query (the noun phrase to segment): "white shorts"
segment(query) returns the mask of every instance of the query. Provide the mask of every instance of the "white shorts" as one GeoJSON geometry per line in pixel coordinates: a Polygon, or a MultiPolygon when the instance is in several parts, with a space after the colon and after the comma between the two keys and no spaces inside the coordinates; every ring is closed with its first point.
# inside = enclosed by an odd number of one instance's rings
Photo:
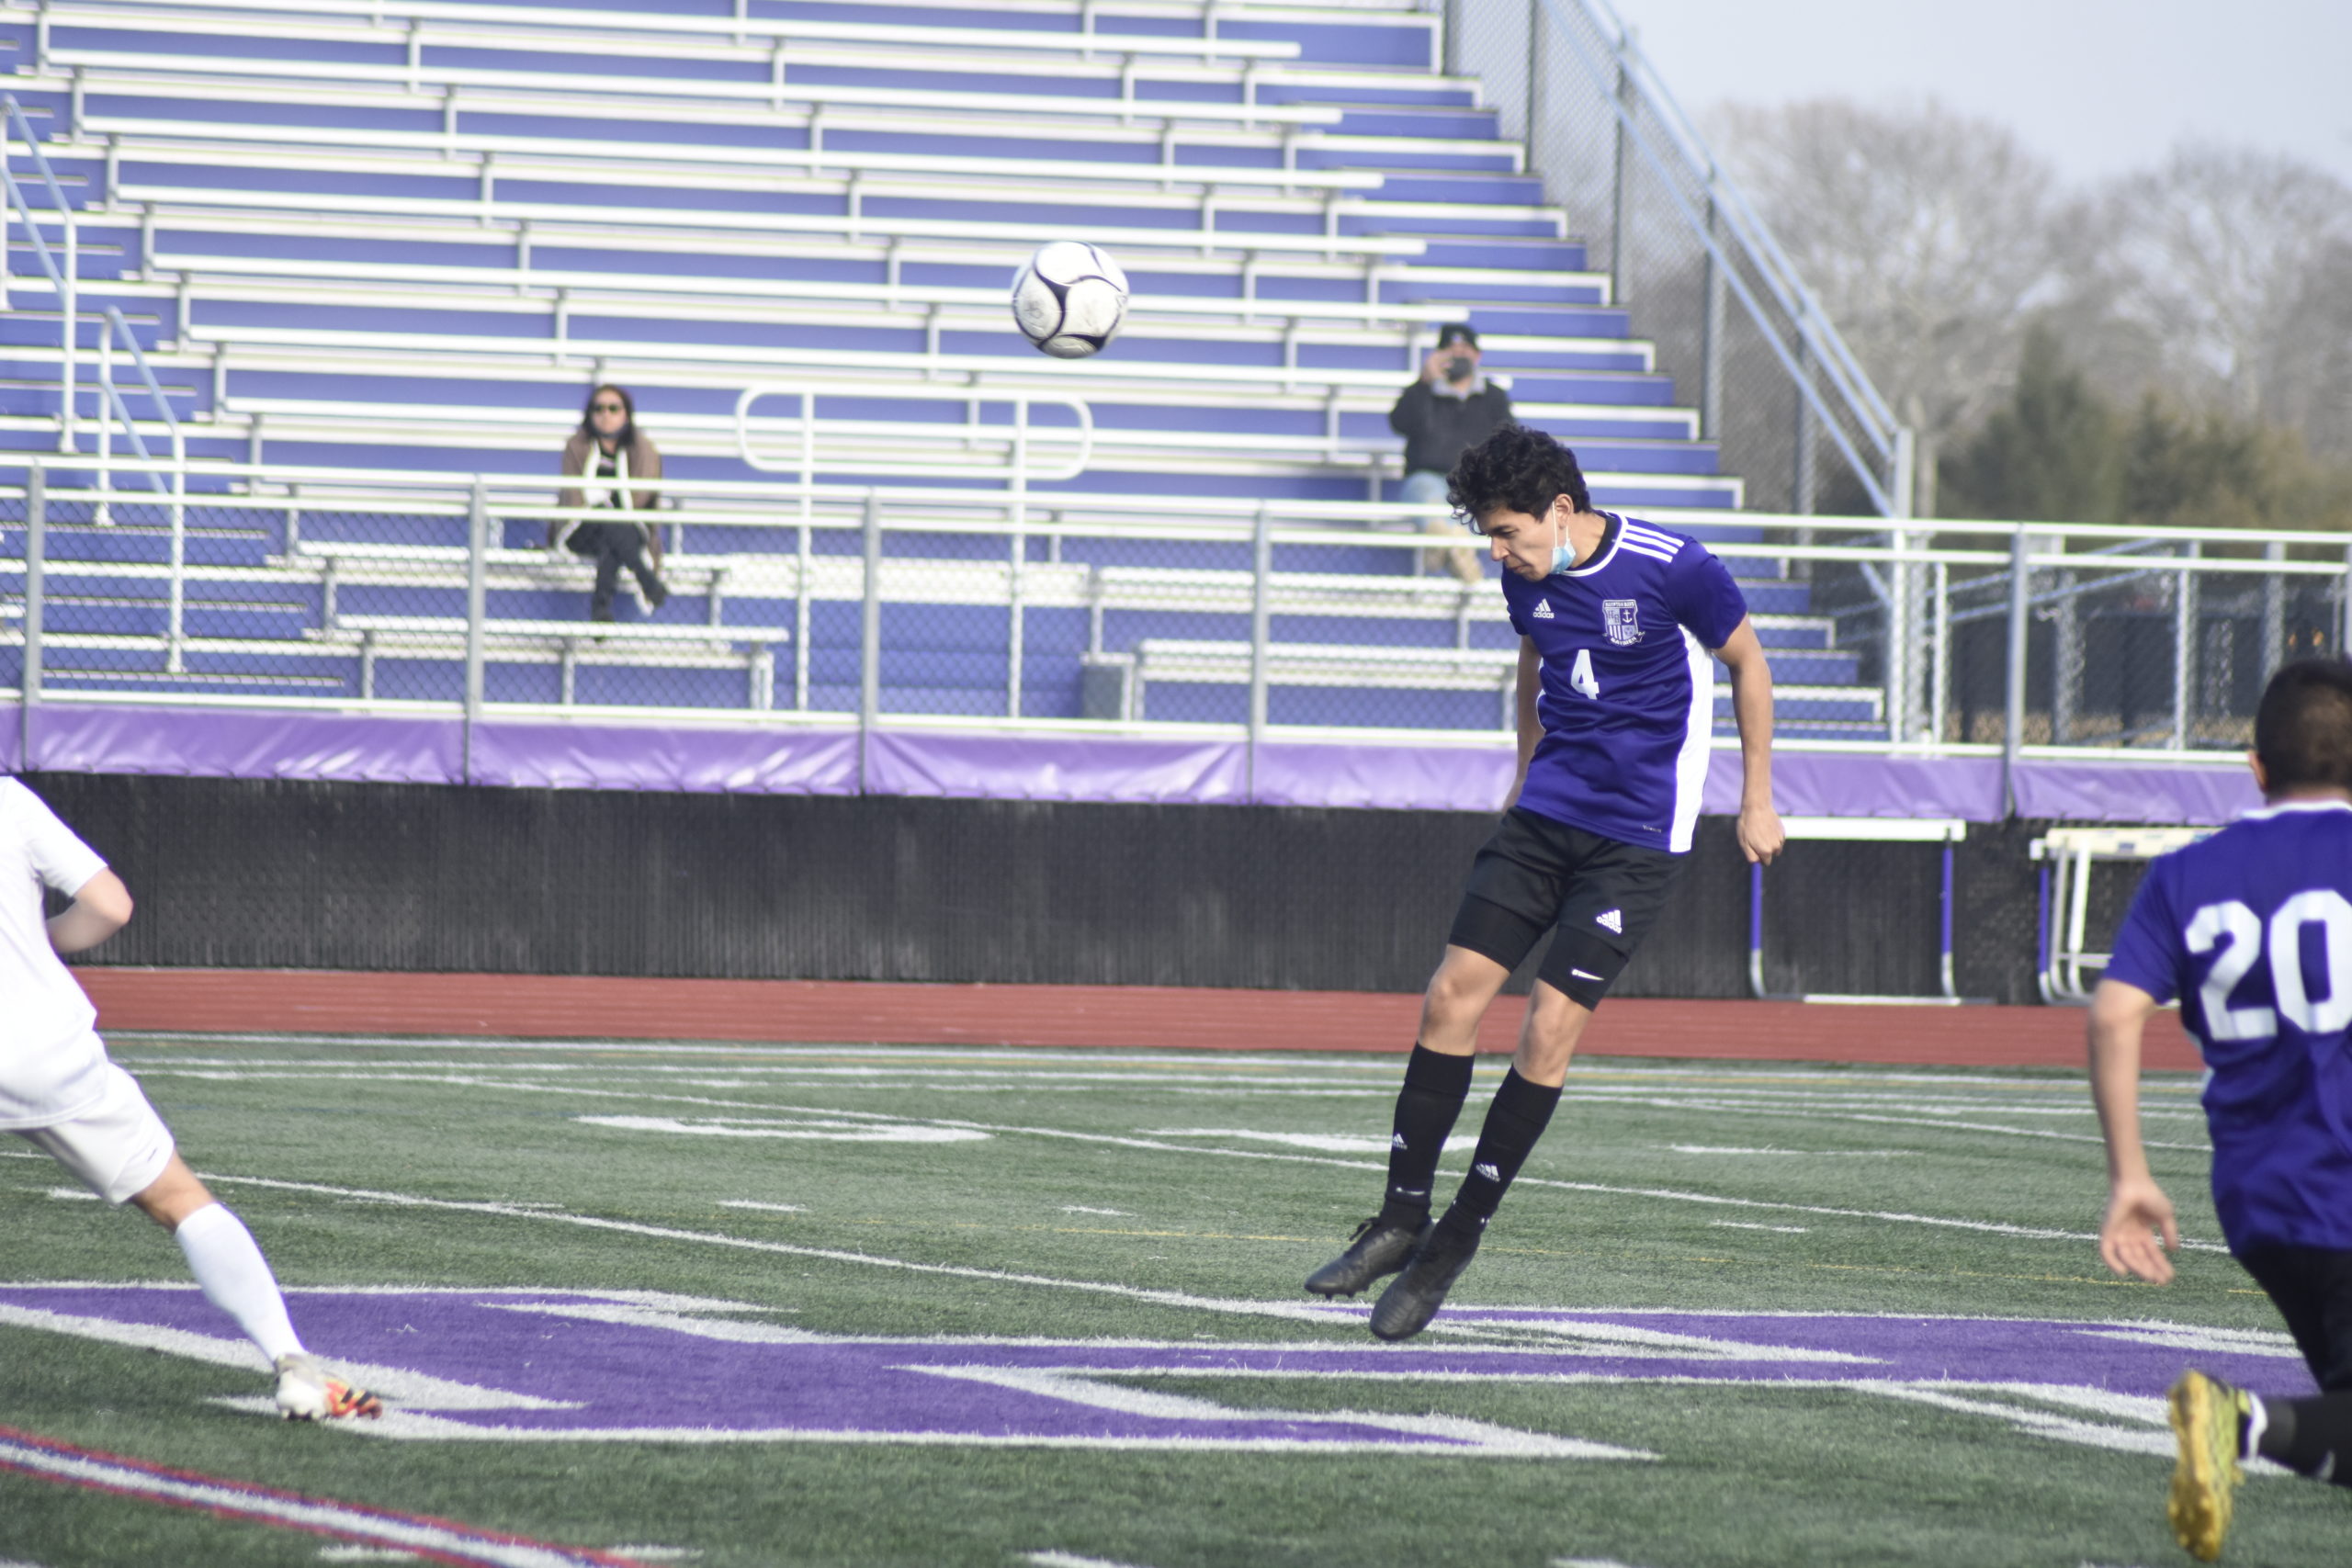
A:
{"type": "Polygon", "coordinates": [[[109,1062],[105,1068],[106,1088],[97,1104],[72,1121],[45,1127],[17,1130],[17,1135],[47,1152],[84,1184],[111,1204],[124,1204],[160,1178],[175,1151],[172,1134],[134,1078],[121,1067],[109,1062]]]}

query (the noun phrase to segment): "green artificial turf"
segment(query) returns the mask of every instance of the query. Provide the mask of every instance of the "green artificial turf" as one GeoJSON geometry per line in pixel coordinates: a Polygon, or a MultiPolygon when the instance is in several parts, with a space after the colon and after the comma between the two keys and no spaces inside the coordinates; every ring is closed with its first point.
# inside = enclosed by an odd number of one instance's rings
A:
{"type": "MultiPolygon", "coordinates": [[[[1374,1206],[1396,1059],[739,1048],[663,1050],[117,1039],[196,1167],[246,1219],[288,1286],[492,1286],[654,1291],[746,1304],[756,1320],[839,1336],[1358,1345],[1361,1328],[1219,1306],[1304,1303],[1298,1285],[1374,1206]],[[856,1114],[976,1124],[988,1137],[950,1144],[707,1137],[582,1122],[578,1117],[854,1119],[856,1114]],[[1367,1140],[1353,1150],[1278,1141],[1299,1134],[1367,1140]],[[731,1248],[728,1237],[857,1258],[731,1248]],[[583,1227],[581,1216],[683,1235],[583,1227]],[[1168,1292],[1160,1301],[1055,1283],[1168,1292]]],[[[2034,1435],[2010,1421],[1841,1389],[1758,1385],[1141,1378],[1136,1386],[1234,1407],[1439,1415],[1653,1452],[1657,1462],[1409,1454],[905,1447],[881,1443],[394,1442],[342,1429],[290,1427],[211,1403],[266,1388],[237,1370],[27,1327],[0,1325],[0,1426],[164,1465],[581,1546],[667,1548],[695,1564],[1018,1564],[1047,1552],[1134,1565],[1617,1562],[1641,1568],[1799,1563],[2154,1564],[2183,1562],[2161,1517],[2165,1460],[2034,1435]]],[[[2125,1319],[2277,1331],[2275,1313],[2226,1256],[2192,1251],[2163,1291],[2109,1278],[2087,1242],[2104,1193],[2095,1122],[2073,1074],[1935,1073],[1586,1063],[1454,1300],[1477,1305],[2125,1319]],[[1935,1218],[2067,1233],[2043,1238],[1922,1223],[1935,1218]]],[[[328,1562],[320,1538],[0,1473],[0,1561],[62,1568],[134,1562],[239,1565],[328,1562]]],[[[137,1216],[54,1194],[69,1179],[42,1160],[0,1157],[0,1281],[182,1280],[177,1248],[137,1216]]],[[[2333,1489],[2266,1476],[2249,1483],[2228,1561],[2276,1564],[2343,1562],[2352,1504],[2333,1489]]],[[[2190,1079],[2151,1080],[2153,1158],[2194,1239],[2216,1238],[2190,1079]]],[[[1460,1132],[1472,1134],[1500,1064],[1484,1069],[1460,1132]]]]}

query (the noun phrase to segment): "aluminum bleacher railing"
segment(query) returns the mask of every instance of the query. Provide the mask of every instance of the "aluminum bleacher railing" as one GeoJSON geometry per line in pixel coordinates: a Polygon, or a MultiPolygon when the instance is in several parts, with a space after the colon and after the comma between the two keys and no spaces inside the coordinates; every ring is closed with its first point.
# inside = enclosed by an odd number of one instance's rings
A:
{"type": "MultiPolygon", "coordinates": [[[[8,165],[14,149],[0,145],[0,184],[5,183],[10,225],[22,221],[28,243],[51,287],[61,321],[59,451],[74,452],[77,401],[79,249],[76,215],[44,155],[29,119],[13,94],[0,95],[0,110],[5,110],[6,141],[21,138],[51,199],[54,225],[61,231],[62,262],[51,248],[41,230],[41,220],[8,165]]],[[[13,296],[13,267],[6,264],[7,246],[0,246],[0,274],[13,296]]]]}
{"type": "MultiPolygon", "coordinates": [[[[1494,589],[1415,571],[1415,557],[1479,545],[1379,530],[1424,521],[1412,506],[1033,491],[1000,469],[923,485],[662,481],[669,605],[602,625],[582,618],[592,564],[540,547],[547,523],[581,515],[551,504],[549,478],[216,465],[41,457],[0,502],[0,580],[16,627],[0,624],[0,682],[32,710],[254,711],[760,728],[943,727],[1003,737],[1222,738],[1251,755],[1272,740],[1493,747],[1504,739],[1515,641],[1494,589]],[[130,512],[154,475],[185,478],[186,530],[130,512]]],[[[1740,580],[1778,670],[1784,751],[1981,761],[2013,774],[2024,761],[2221,758],[2245,748],[2262,679],[2284,656],[2346,646],[2352,535],[2143,533],[2111,526],[1940,521],[1886,535],[1884,519],[1698,513],[1650,514],[1703,537],[1740,580]]]]}
{"type": "Polygon", "coordinates": [[[1662,367],[1696,391],[1705,430],[1765,503],[1803,514],[1842,494],[1887,517],[1912,513],[1913,444],[1747,197],[1724,168],[1608,0],[1443,0],[1448,24],[1448,69],[1482,74],[1510,135],[1521,137],[1550,196],[1574,213],[1598,254],[1607,254],[1619,296],[1641,301],[1644,327],[1659,341],[1662,367]]]}

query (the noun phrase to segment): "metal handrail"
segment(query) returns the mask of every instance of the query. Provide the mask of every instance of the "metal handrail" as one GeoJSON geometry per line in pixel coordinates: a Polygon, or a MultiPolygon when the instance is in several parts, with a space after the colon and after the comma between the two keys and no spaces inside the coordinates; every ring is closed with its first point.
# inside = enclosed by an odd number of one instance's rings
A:
{"type": "MultiPolygon", "coordinates": [[[[0,145],[0,174],[11,209],[21,214],[35,254],[58,297],[61,310],[61,367],[60,452],[76,451],[74,434],[77,395],[78,246],[76,214],[41,149],[31,122],[14,94],[0,94],[9,132],[21,134],[30,156],[52,199],[63,233],[64,264],[62,271],[44,237],[34,209],[6,164],[6,148],[0,145]]],[[[0,254],[0,288],[5,288],[6,256],[0,254]]]]}
{"type": "MultiPolygon", "coordinates": [[[[174,468],[173,482],[167,484],[164,471],[151,468],[143,471],[156,493],[177,493],[185,490],[185,442],[181,424],[119,307],[109,304],[104,311],[105,331],[101,337],[100,389],[107,410],[118,418],[139,457],[151,463],[154,460],[112,375],[111,351],[118,341],[129,353],[170,434],[174,468]]],[[[100,472],[111,469],[110,453],[106,443],[111,428],[101,416],[100,472]]]]}
{"type": "MultiPolygon", "coordinates": [[[[745,654],[752,713],[813,718],[810,616],[815,603],[863,602],[862,710],[867,730],[881,721],[876,705],[879,613],[887,581],[927,581],[944,603],[991,604],[1008,613],[1005,706],[1001,717],[956,722],[1091,734],[1097,720],[1036,719],[1023,713],[1022,626],[1028,605],[1101,611],[1121,598],[1099,565],[1062,558],[1057,541],[1071,537],[1174,540],[1251,545],[1256,570],[1177,570],[1136,588],[1155,608],[1185,607],[1231,615],[1246,602],[1253,627],[1246,646],[1251,697],[1247,735],[1262,741],[1273,729],[1264,698],[1290,655],[1273,645],[1272,616],[1283,612],[1441,615],[1453,619],[1460,639],[1451,650],[1399,647],[1400,660],[1509,659],[1509,650],[1469,651],[1472,617],[1501,618],[1494,591],[1419,577],[1316,572],[1296,558],[1276,570],[1276,547],[1426,550],[1427,536],[1367,532],[1360,524],[1413,508],[1344,502],[1208,501],[1172,519],[1167,498],[1021,494],[1000,468],[981,474],[991,487],[944,491],[901,485],[662,481],[704,504],[664,517],[762,530],[766,537],[741,555],[713,549],[697,561],[712,595],[708,636],[732,643],[774,642],[772,652],[745,654]],[[1010,536],[1016,543],[1010,558],[948,550],[949,560],[885,559],[888,533],[1010,536]],[[791,631],[722,623],[718,608],[722,592],[797,601],[791,631]],[[781,509],[804,505],[798,557],[768,545],[781,509]],[[863,566],[838,547],[812,558],[808,540],[820,530],[836,539],[854,530],[864,536],[863,566]],[[1031,562],[1023,545],[1034,536],[1055,546],[1046,558],[1031,562]],[[714,497],[749,497],[765,505],[718,510],[714,497]],[[789,658],[791,700],[785,707],[784,661],[789,658]],[[995,515],[955,515],[965,508],[995,515]]],[[[185,585],[248,581],[254,573],[322,582],[331,620],[336,584],[376,585],[389,570],[406,581],[447,589],[452,571],[463,571],[468,589],[468,714],[480,713],[490,587],[540,582],[532,573],[541,552],[502,549],[489,527],[492,508],[509,523],[571,510],[535,503],[567,480],[561,474],[503,477],[276,468],[248,464],[191,464],[186,459],[125,458],[114,472],[69,455],[27,457],[25,485],[0,487],[0,499],[22,493],[30,521],[26,549],[28,609],[18,638],[0,630],[0,643],[23,641],[28,705],[51,700],[39,691],[41,641],[75,649],[163,647],[175,671],[185,670],[178,611],[185,585]],[[176,547],[169,563],[112,558],[120,552],[75,545],[62,562],[41,542],[40,518],[61,502],[96,519],[122,479],[173,476],[175,521],[187,504],[287,511],[284,542],[262,563],[189,565],[176,547]],[[69,567],[78,580],[169,581],[175,619],[166,633],[43,633],[39,614],[42,559],[69,567]],[[421,517],[469,516],[468,546],[382,547],[379,558],[334,543],[311,553],[297,542],[296,511],[322,505],[379,513],[406,507],[421,517]],[[187,486],[187,475],[283,480],[283,496],[257,484],[215,492],[187,486]],[[317,479],[332,483],[340,495],[319,496],[317,479]],[[492,482],[520,505],[493,498],[492,482]]],[[[2023,757],[2115,757],[2118,748],[2063,745],[2075,729],[2075,709],[2052,709],[2053,745],[2026,746],[2023,655],[2014,650],[1999,747],[1943,739],[1951,693],[1951,635],[1954,626],[2007,613],[2014,643],[2042,605],[2082,598],[2087,584],[2033,593],[2019,586],[2018,569],[2103,573],[2101,587],[2172,578],[2177,627],[2200,584],[2262,580],[2264,637],[2275,647],[2288,588],[2297,584],[2322,611],[2330,638],[2352,626],[2352,534],[2295,536],[2324,558],[2285,559],[2284,539],[2270,541],[2258,559],[2208,554],[2212,536],[2186,529],[2119,539],[2116,525],[1973,521],[1954,525],[1940,547],[1930,526],[1899,529],[1889,546],[1883,519],[1786,517],[1772,521],[1804,542],[1721,541],[1724,555],[1781,562],[1835,562],[1927,574],[1927,602],[1918,609],[1890,607],[1888,628],[1831,642],[1839,651],[1905,635],[1900,626],[1912,615],[1935,639],[1935,676],[1920,690],[1893,673],[1868,721],[1884,739],[1795,742],[1794,749],[1860,754],[1999,756],[2011,776],[2023,757]],[[1957,610],[1954,593],[1985,587],[1984,579],[1960,581],[1954,570],[2008,569],[2007,609],[1957,610]],[[1849,543],[1814,543],[1816,531],[1849,543]],[[2153,557],[2170,543],[2180,554],[2153,557]]],[[[2125,739],[2170,744],[2126,750],[2137,756],[2199,757],[2187,694],[2196,658],[2186,636],[2175,635],[2173,720],[2138,726],[2125,739]]],[[[278,643],[197,635],[184,641],[188,657],[239,657],[275,649],[278,643]]],[[[233,706],[243,699],[219,693],[186,692],[184,706],[233,706]]],[[[396,700],[379,701],[363,680],[358,704],[374,712],[410,711],[396,700]]],[[[1121,721],[1116,732],[1168,734],[1159,721],[1121,721]]],[[[1699,521],[1753,523],[1760,519],[1701,513],[1699,521]]],[[[1363,739],[1372,732],[1336,728],[1333,739],[1363,739]]],[[[75,690],[69,701],[104,701],[105,694],[75,690]]],[[[1443,744],[1465,743],[1469,731],[1444,731],[1443,744]]],[[[277,705],[307,704],[300,694],[268,700],[277,705]]],[[[1792,695],[1821,696],[1799,682],[1792,695]]]]}
{"type": "MultiPolygon", "coordinates": [[[[119,458],[112,465],[119,472],[183,470],[191,478],[303,486],[302,504],[330,504],[312,486],[345,487],[359,499],[410,497],[416,491],[467,491],[478,481],[501,493],[514,490],[543,497],[566,485],[565,476],[542,469],[508,472],[379,468],[216,460],[181,463],[119,458]]],[[[1427,504],[1057,491],[1028,503],[1063,513],[1137,513],[1172,537],[1195,537],[1211,522],[1247,525],[1258,515],[1360,524],[1428,516],[1427,504]]],[[[2346,570],[2340,553],[2352,547],[2352,531],[2233,528],[2222,530],[2029,519],[1920,519],[1904,530],[1911,536],[1946,535],[2007,542],[2018,535],[2099,540],[2260,545],[2277,543],[2340,552],[2333,570],[2346,570]]],[[[662,488],[722,500],[797,503],[804,491],[820,502],[856,507],[869,496],[929,513],[952,507],[1005,508],[1011,502],[992,472],[990,486],[896,486],[820,481],[804,487],[795,480],[662,479],[662,488]]],[[[1884,536],[1888,525],[1883,517],[1737,512],[1725,509],[1645,507],[1634,509],[1641,519],[1671,526],[1790,529],[1884,536]]],[[[1738,557],[1815,549],[1856,551],[1872,558],[1932,559],[1956,552],[1886,547],[1797,547],[1726,540],[1709,546],[1715,553],[1738,557]]],[[[2121,567],[2117,556],[2035,550],[2032,562],[2121,567]]],[[[86,470],[92,465],[32,454],[28,466],[65,472],[86,470]]],[[[257,504],[270,491],[207,495],[221,504],[257,504]]],[[[2327,563],[2280,561],[2263,568],[2298,573],[2327,563]]],[[[21,495],[23,485],[0,485],[0,496],[21,495]]],[[[714,511],[711,522],[748,521],[714,511]]],[[[502,509],[526,514],[493,494],[502,509]]],[[[1423,547],[1436,541],[1417,537],[1404,542],[1423,547]]]]}
{"type": "Polygon", "coordinates": [[[1604,0],[1541,0],[1555,28],[1584,69],[1623,130],[1657,171],[1674,208],[1741,301],[1807,406],[1816,413],[1882,515],[1907,515],[1909,506],[1902,473],[1907,444],[1886,405],[1737,186],[1724,174],[1644,56],[1631,43],[1631,32],[1604,0]],[[1675,157],[1706,192],[1775,303],[1792,319],[1802,346],[1819,359],[1841,401],[1880,457],[1892,463],[1894,483],[1884,484],[1857,451],[1842,423],[1768,320],[1766,311],[1704,217],[1692,209],[1668,166],[1675,157]],[[1622,82],[1648,101],[1672,133],[1662,150],[1619,90],[1622,82]],[[1608,64],[1594,59],[1562,8],[1576,5],[1611,52],[1608,64]]]}
{"type": "MultiPolygon", "coordinates": [[[[183,427],[119,306],[106,307],[100,345],[100,389],[106,406],[100,415],[98,465],[102,486],[112,466],[110,411],[119,421],[141,461],[153,465],[153,457],[113,375],[113,347],[118,341],[127,350],[167,429],[172,451],[168,482],[164,472],[153,466],[143,470],[156,494],[168,496],[169,565],[166,632],[167,669],[175,674],[182,670],[185,627],[187,454],[183,427]]],[[[99,509],[100,521],[111,521],[104,502],[99,509]]]]}
{"type": "Polygon", "coordinates": [[[1724,203],[1734,224],[1746,226],[1742,240],[1770,265],[1759,268],[1775,294],[1817,350],[1826,351],[1825,365],[1841,367],[1851,379],[1849,394],[1863,400],[1889,432],[1889,442],[1880,443],[1881,453],[1891,456],[1891,434],[1898,423],[1830,319],[1821,309],[1777,239],[1739,185],[1724,173],[1710,146],[1639,44],[1634,30],[1619,17],[1609,0],[1582,0],[1589,6],[1597,6],[1618,31],[1621,57],[1629,63],[1642,90],[1655,101],[1668,125],[1702,174],[1710,196],[1724,203]]]}
{"type": "MultiPolygon", "coordinates": [[[[1003,533],[1007,520],[941,516],[955,509],[1047,512],[1024,525],[1039,536],[1103,535],[1177,540],[1249,540],[1259,516],[1281,525],[1282,542],[1419,549],[1447,547],[1425,535],[1365,532],[1363,525],[1427,516],[1429,508],[1409,503],[1155,496],[1058,491],[1020,498],[1001,486],[1003,469],[992,469],[991,488],[907,486],[826,482],[661,479],[666,491],[766,503],[742,510],[689,507],[663,511],[662,521],[773,528],[779,502],[797,508],[804,495],[841,510],[812,517],[812,526],[835,531],[861,526],[854,510],[874,500],[898,512],[885,527],[939,533],[1003,533]]],[[[2029,521],[1939,519],[1903,530],[1913,540],[1943,534],[1981,541],[1973,547],[1715,540],[1712,552],[1737,558],[2011,565],[2010,544],[2023,536],[2029,566],[2145,573],[2352,577],[2352,532],[2201,530],[2029,521]],[[2155,558],[2131,551],[2169,544],[2291,544],[2332,554],[2324,560],[2225,557],[2155,558]],[[2044,544],[2045,539],[2084,539],[2086,548],[2044,544]],[[2087,541],[2127,540],[2124,548],[2087,541]]],[[[481,484],[502,514],[520,520],[575,515],[551,500],[514,502],[510,491],[543,497],[573,482],[560,472],[502,474],[387,470],[119,458],[111,466],[117,474],[175,473],[218,479],[274,479],[301,489],[300,506],[366,511],[413,505],[422,513],[456,514],[474,484],[481,484]],[[435,507],[420,491],[436,491],[457,505],[435,507]],[[321,483],[349,486],[342,497],[319,492],[321,483]]],[[[1884,536],[1883,519],[1645,508],[1644,519],[1686,525],[1723,525],[1884,536]]],[[[96,493],[61,477],[93,469],[91,461],[35,455],[26,464],[49,474],[49,495],[96,493]]],[[[277,491],[185,491],[188,505],[256,506],[288,504],[277,491]]],[[[24,485],[0,485],[0,497],[24,494],[24,485]]],[[[1985,580],[1953,583],[1955,592],[1985,580]]]]}

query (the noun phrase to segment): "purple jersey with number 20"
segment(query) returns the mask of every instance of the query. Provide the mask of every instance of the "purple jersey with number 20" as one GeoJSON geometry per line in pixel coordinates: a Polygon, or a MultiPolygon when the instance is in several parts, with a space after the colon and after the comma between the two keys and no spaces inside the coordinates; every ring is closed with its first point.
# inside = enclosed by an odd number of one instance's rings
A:
{"type": "Polygon", "coordinates": [[[1723,564],[1694,539],[1635,520],[1602,513],[1608,523],[1601,544],[1586,565],[1532,582],[1508,572],[1501,579],[1512,625],[1541,654],[1540,738],[1518,804],[1529,811],[1629,844],[1681,853],[1690,850],[1708,761],[1713,707],[1713,650],[1723,647],[1748,613],[1743,597],[1723,564]]]}
{"type": "Polygon", "coordinates": [[[2154,860],[2118,935],[2106,976],[2142,988],[2161,1002],[2179,998],[2183,1025],[2199,1043],[2211,1072],[2203,1097],[2213,1148],[2212,1184],[2223,1235],[2235,1251],[2268,1245],[2352,1250],[2352,804],[2298,801],[2255,811],[2216,835],[2154,860]]]}

